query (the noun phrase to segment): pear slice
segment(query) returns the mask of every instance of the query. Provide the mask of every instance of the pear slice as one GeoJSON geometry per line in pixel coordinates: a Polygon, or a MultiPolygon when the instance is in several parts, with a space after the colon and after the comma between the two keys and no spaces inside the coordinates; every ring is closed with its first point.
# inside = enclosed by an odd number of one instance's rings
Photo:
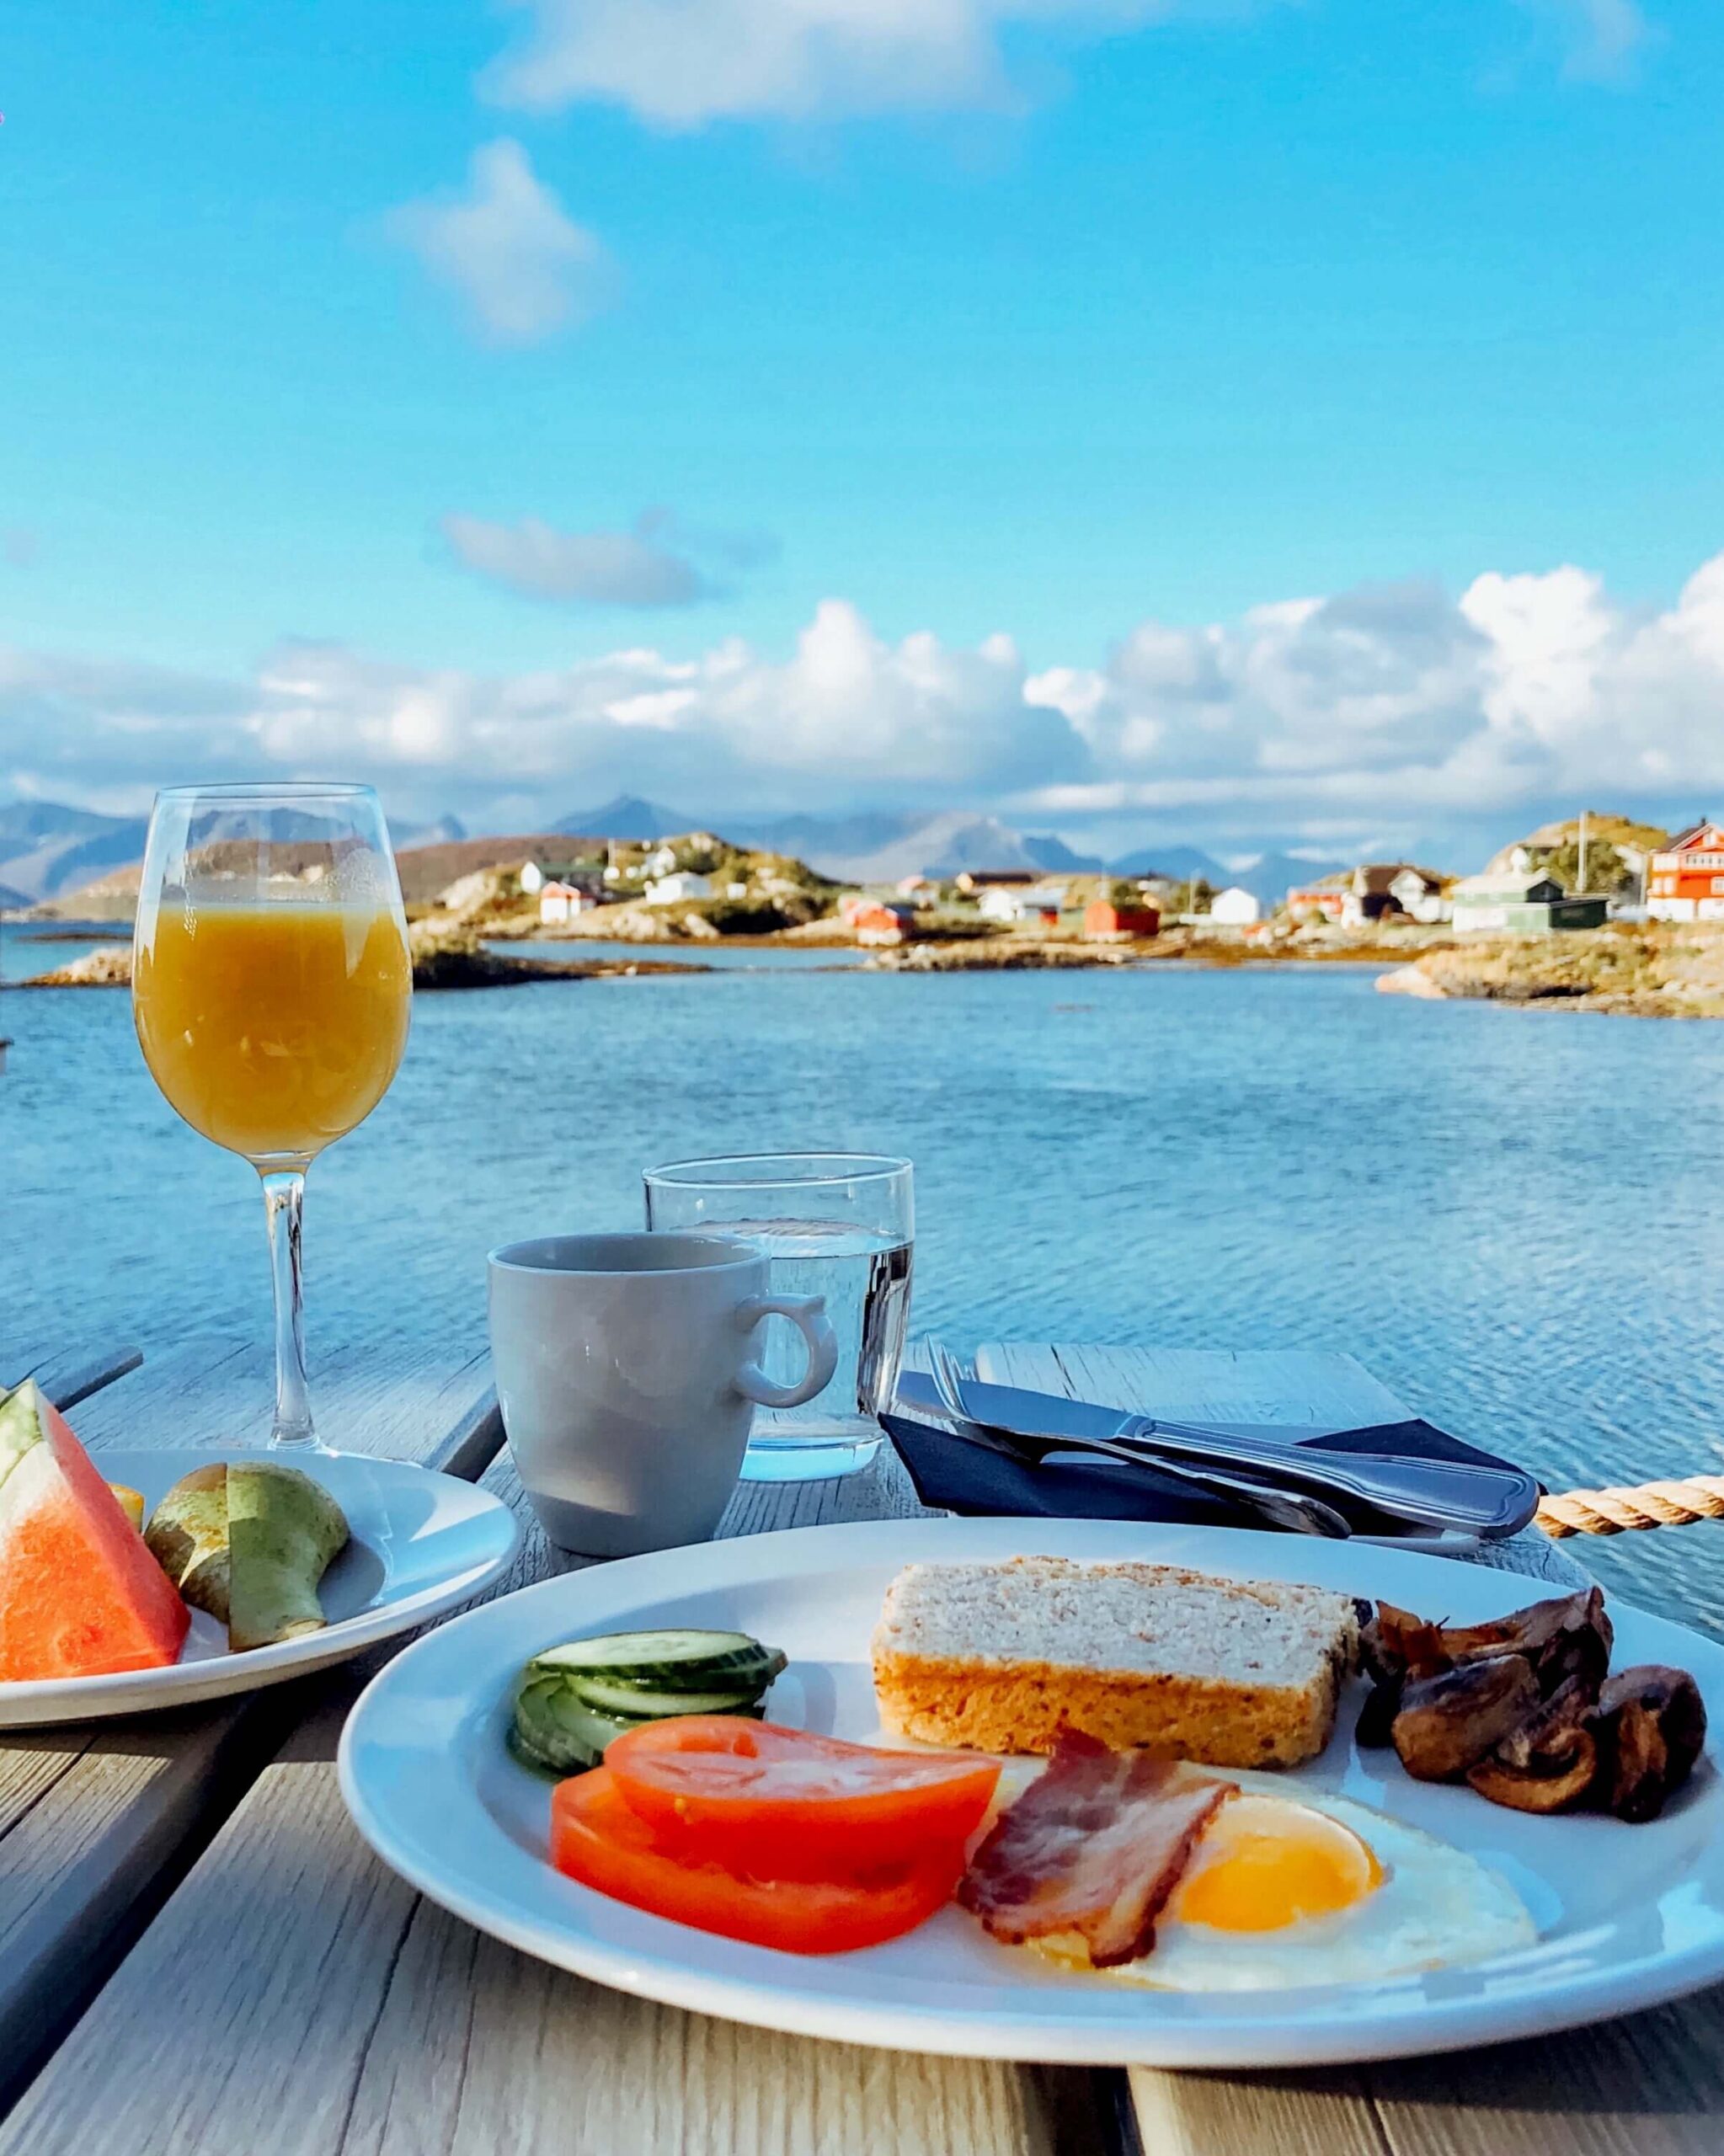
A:
{"type": "Polygon", "coordinates": [[[227,1462],[216,1460],[191,1471],[173,1485],[156,1506],[145,1534],[146,1545],[185,1601],[227,1623],[229,1619],[230,1575],[227,1462]]]}
{"type": "Polygon", "coordinates": [[[317,1593],[323,1575],[349,1540],[349,1527],[341,1509],[323,1486],[299,1470],[266,1461],[231,1461],[226,1470],[227,1534],[229,1553],[228,1646],[238,1652],[291,1639],[323,1628],[326,1621],[317,1593]]]}

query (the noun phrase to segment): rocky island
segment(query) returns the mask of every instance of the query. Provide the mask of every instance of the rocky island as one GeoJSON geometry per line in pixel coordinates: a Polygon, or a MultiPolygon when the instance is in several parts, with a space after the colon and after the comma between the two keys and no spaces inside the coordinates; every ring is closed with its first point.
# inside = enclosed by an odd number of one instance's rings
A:
{"type": "MultiPolygon", "coordinates": [[[[548,834],[409,846],[398,856],[418,986],[424,990],[500,986],[553,979],[707,971],[715,947],[783,947],[861,955],[863,971],[915,973],[1335,963],[1375,968],[1382,990],[1433,1001],[1467,999],[1649,1016],[1724,1017],[1724,921],[1644,922],[1651,867],[1675,858],[1660,846],[1724,843],[1708,825],[1677,840],[1624,819],[1592,814],[1545,827],[1496,856],[1481,877],[1458,880],[1403,863],[1374,864],[1319,878],[1271,907],[1245,892],[1103,873],[980,870],[849,888],[792,856],[734,845],[708,830],[638,842],[548,834]],[[1636,917],[1590,928],[1571,921],[1604,919],[1606,907],[1635,908],[1636,917]]],[[[135,866],[33,911],[35,920],[85,921],[130,911],[136,899],[135,866]]],[[[37,977],[33,986],[125,985],[130,951],[115,943],[37,977]]]]}
{"type": "Polygon", "coordinates": [[[1441,944],[1377,980],[1380,990],[1432,1000],[1476,999],[1519,1006],[1652,1017],[1724,1017],[1724,924],[1624,924],[1590,931],[1535,937],[1478,937],[1441,944]]]}
{"type": "MultiPolygon", "coordinates": [[[[654,974],[686,974],[701,969],[672,961],[613,958],[525,959],[494,952],[473,932],[437,921],[420,921],[409,926],[414,989],[419,991],[507,986],[547,979],[576,979],[654,974]]],[[[19,984],[24,988],[131,987],[132,969],[131,944],[104,944],[77,958],[19,984]]]]}

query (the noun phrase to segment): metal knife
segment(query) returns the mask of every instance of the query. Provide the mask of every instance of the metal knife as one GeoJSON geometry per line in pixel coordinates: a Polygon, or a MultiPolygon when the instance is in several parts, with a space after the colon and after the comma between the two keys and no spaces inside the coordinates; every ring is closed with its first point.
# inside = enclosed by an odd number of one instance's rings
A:
{"type": "Polygon", "coordinates": [[[1134,1444],[1152,1455],[1239,1466],[1316,1492],[1348,1497],[1394,1518],[1494,1539],[1515,1533],[1532,1518],[1540,1498],[1535,1479],[1516,1469],[1395,1455],[1326,1451],[1250,1435],[1236,1426],[1224,1429],[1175,1423],[1024,1389],[964,1378],[958,1387],[966,1413],[979,1423],[1043,1439],[1086,1437],[1134,1444]]]}

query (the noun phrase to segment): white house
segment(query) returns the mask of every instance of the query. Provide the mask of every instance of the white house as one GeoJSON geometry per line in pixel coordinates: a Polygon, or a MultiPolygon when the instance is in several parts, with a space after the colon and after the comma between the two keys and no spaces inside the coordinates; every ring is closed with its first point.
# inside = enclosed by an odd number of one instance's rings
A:
{"type": "Polygon", "coordinates": [[[1414,864],[1398,862],[1366,863],[1355,869],[1344,894],[1340,915],[1343,926],[1355,928],[1377,923],[1398,914],[1428,926],[1450,919],[1452,910],[1440,877],[1414,864]]]}
{"type": "Polygon", "coordinates": [[[979,918],[1003,923],[1021,922],[1030,910],[1026,891],[1005,886],[990,885],[982,889],[977,900],[976,911],[979,918]]]}
{"type": "Polygon", "coordinates": [[[542,892],[547,883],[546,874],[536,861],[530,860],[523,864],[519,873],[519,885],[522,892],[530,896],[542,892]]]}
{"type": "Polygon", "coordinates": [[[658,905],[675,904],[685,900],[708,899],[713,895],[713,886],[709,877],[689,871],[662,874],[647,885],[644,895],[647,904],[658,905]]]}
{"type": "Polygon", "coordinates": [[[575,886],[558,880],[542,881],[539,892],[540,917],[542,925],[566,923],[588,909],[592,902],[575,886]]]}
{"type": "Polygon", "coordinates": [[[1426,925],[1434,925],[1452,920],[1453,906],[1444,890],[1442,878],[1410,864],[1402,867],[1390,885],[1390,892],[1412,921],[1426,925]]]}
{"type": "Polygon", "coordinates": [[[1255,925],[1262,918],[1262,905],[1256,895],[1241,887],[1228,887],[1214,895],[1209,909],[1209,918],[1219,924],[1243,926],[1255,925]]]}

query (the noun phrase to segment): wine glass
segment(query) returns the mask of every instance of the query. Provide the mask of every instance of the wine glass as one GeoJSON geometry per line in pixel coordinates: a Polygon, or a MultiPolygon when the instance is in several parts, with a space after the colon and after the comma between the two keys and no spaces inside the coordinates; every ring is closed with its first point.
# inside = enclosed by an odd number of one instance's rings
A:
{"type": "Polygon", "coordinates": [[[369,787],[292,783],[171,787],[158,793],[149,826],[135,930],[132,1000],[136,1027],[147,1065],[170,1106],[198,1132],[249,1161],[261,1176],[275,1286],[276,1401],[270,1447],[328,1450],[314,1433],[304,1369],[301,1262],[302,1208],[305,1173],[315,1155],[362,1122],[394,1078],[408,1038],[412,973],[398,878],[380,802],[369,787]]]}

